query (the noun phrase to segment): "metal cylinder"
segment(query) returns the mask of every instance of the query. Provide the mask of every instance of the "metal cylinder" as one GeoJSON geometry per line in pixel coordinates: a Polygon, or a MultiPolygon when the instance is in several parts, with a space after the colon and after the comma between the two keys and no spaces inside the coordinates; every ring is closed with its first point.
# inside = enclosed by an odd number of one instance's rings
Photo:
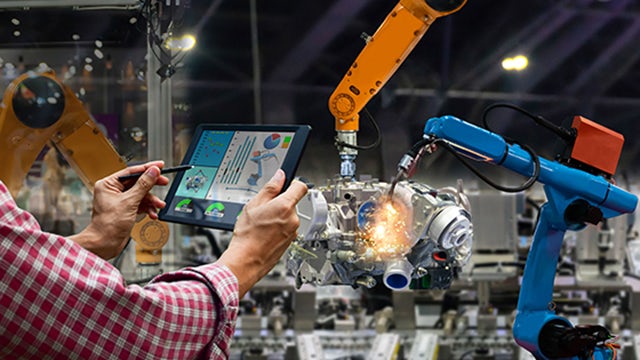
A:
{"type": "MultiPolygon", "coordinates": [[[[353,178],[356,172],[356,168],[355,159],[358,153],[358,151],[354,148],[346,146],[338,145],[339,154],[341,159],[341,166],[340,173],[343,178],[353,178]]],[[[353,131],[338,131],[336,139],[337,143],[342,143],[347,144],[353,146],[357,146],[357,132],[353,131]]]]}
{"type": "Polygon", "coordinates": [[[407,288],[409,286],[413,269],[413,265],[408,261],[403,258],[389,261],[386,265],[386,268],[383,277],[383,281],[386,287],[393,290],[398,290],[407,288]]]}
{"type": "Polygon", "coordinates": [[[431,238],[438,242],[441,247],[445,249],[450,249],[454,247],[459,247],[472,238],[473,231],[473,227],[468,214],[464,209],[456,206],[448,206],[438,213],[431,223],[428,231],[431,238]]]}

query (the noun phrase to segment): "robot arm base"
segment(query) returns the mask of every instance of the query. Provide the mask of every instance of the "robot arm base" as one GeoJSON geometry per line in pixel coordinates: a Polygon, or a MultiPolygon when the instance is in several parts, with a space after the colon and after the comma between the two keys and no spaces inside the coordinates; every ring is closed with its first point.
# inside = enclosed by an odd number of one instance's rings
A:
{"type": "Polygon", "coordinates": [[[598,325],[579,325],[574,327],[569,323],[560,319],[555,319],[548,322],[543,326],[539,335],[539,344],[540,350],[547,358],[566,358],[577,357],[580,359],[590,358],[595,348],[602,345],[612,337],[608,330],[602,326],[598,325]]]}

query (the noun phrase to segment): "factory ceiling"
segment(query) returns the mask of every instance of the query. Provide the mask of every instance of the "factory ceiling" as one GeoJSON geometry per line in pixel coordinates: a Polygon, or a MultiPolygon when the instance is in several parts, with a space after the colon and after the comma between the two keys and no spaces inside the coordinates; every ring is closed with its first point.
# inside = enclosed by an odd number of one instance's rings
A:
{"type": "MultiPolygon", "coordinates": [[[[558,124],[579,114],[621,132],[627,140],[622,168],[638,166],[640,118],[640,3],[629,0],[578,0],[521,2],[505,0],[481,1],[470,0],[459,12],[435,21],[424,37],[390,81],[370,104],[369,109],[378,118],[385,133],[393,133],[400,126],[405,137],[418,138],[427,117],[451,114],[480,124],[483,111],[490,103],[505,102],[515,104],[558,124]],[[529,68],[517,73],[504,71],[501,65],[503,58],[524,53],[529,59],[529,68]]],[[[280,96],[263,98],[264,107],[273,106],[291,88],[296,120],[323,122],[332,130],[333,122],[327,108],[326,100],[363,47],[362,32],[372,35],[396,3],[376,0],[335,0],[322,2],[276,1],[257,1],[257,20],[261,89],[281,90],[280,96]]],[[[219,6],[207,22],[204,35],[211,44],[202,72],[222,87],[226,82],[247,84],[245,89],[252,89],[255,70],[252,65],[250,1],[225,1],[208,7],[219,6]]],[[[530,120],[511,111],[497,110],[490,115],[494,130],[542,147],[551,147],[555,142],[552,135],[536,127],[530,120]]],[[[362,128],[371,128],[363,121],[362,128]]]]}
{"type": "MultiPolygon", "coordinates": [[[[633,168],[640,153],[640,145],[635,138],[640,129],[640,50],[640,3],[632,0],[540,0],[525,3],[511,0],[470,0],[459,12],[435,21],[423,38],[382,91],[370,103],[368,108],[384,129],[391,128],[412,139],[418,138],[427,117],[451,114],[479,124],[485,107],[496,102],[513,103],[558,124],[578,113],[622,133],[626,137],[624,168],[633,168]],[[529,58],[529,68],[520,72],[505,72],[501,66],[503,58],[523,54],[529,58]]],[[[318,133],[331,137],[333,120],[327,109],[327,99],[363,47],[362,33],[373,34],[396,3],[377,0],[275,1],[238,0],[214,1],[183,1],[173,6],[181,27],[197,33],[198,47],[186,57],[184,70],[189,79],[179,84],[192,90],[195,122],[210,121],[210,114],[215,113],[219,122],[311,122],[318,133]]],[[[39,47],[54,46],[68,42],[70,32],[83,32],[83,39],[99,38],[114,47],[144,46],[145,39],[139,23],[131,25],[131,16],[142,18],[137,10],[76,11],[61,8],[0,11],[0,22],[7,23],[17,14],[23,14],[24,33],[18,40],[6,26],[0,37],[0,47],[39,47]]],[[[496,131],[546,146],[552,137],[515,112],[500,110],[491,116],[496,131]]]]}

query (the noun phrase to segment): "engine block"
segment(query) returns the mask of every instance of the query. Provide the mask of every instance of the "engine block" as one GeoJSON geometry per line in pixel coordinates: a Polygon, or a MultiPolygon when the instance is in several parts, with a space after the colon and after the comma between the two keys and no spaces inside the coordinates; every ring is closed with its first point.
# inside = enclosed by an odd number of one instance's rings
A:
{"type": "Polygon", "coordinates": [[[436,189],[420,183],[401,181],[395,186],[393,198],[388,197],[391,184],[377,181],[356,181],[337,179],[325,187],[310,189],[306,197],[300,201],[297,208],[300,224],[297,237],[287,253],[287,269],[295,278],[297,288],[306,283],[319,286],[326,285],[344,285],[373,287],[381,280],[390,289],[446,289],[471,256],[473,233],[469,202],[461,187],[457,188],[451,187],[436,189]]]}

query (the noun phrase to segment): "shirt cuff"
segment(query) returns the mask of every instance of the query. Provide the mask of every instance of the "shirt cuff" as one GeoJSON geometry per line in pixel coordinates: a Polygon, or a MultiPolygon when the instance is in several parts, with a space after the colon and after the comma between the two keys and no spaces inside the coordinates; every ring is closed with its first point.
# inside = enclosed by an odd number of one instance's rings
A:
{"type": "Polygon", "coordinates": [[[239,284],[236,277],[227,266],[214,263],[193,268],[186,268],[185,271],[189,271],[198,274],[206,279],[204,282],[215,297],[221,301],[213,303],[216,307],[216,313],[225,315],[220,318],[222,322],[213,341],[214,344],[222,342],[228,343],[234,334],[236,322],[239,310],[239,284]]]}
{"type": "Polygon", "coordinates": [[[239,286],[237,278],[227,266],[214,263],[197,267],[191,267],[168,273],[162,274],[155,278],[152,282],[169,282],[179,280],[196,280],[202,282],[210,290],[212,297],[212,301],[217,317],[221,322],[216,330],[216,335],[214,342],[222,337],[227,341],[233,336],[234,331],[239,309],[239,286]]]}

